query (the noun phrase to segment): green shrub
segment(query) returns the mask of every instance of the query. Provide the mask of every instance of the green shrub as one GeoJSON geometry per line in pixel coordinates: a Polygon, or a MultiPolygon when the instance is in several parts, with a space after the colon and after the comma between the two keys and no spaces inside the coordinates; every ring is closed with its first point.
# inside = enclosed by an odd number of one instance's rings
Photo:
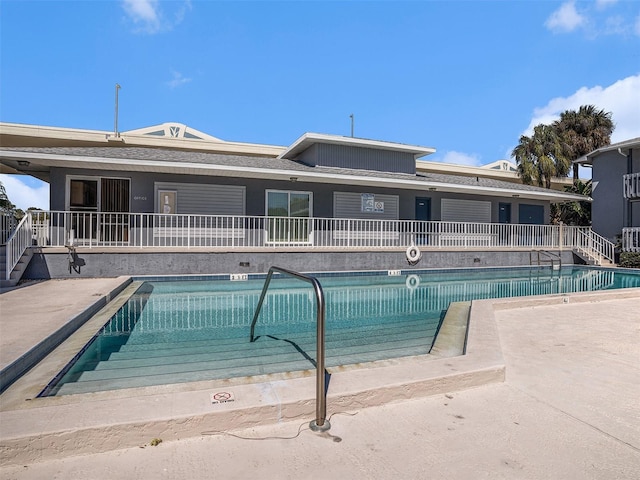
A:
{"type": "Polygon", "coordinates": [[[629,268],[640,268],[640,252],[621,252],[619,266],[629,268]]]}

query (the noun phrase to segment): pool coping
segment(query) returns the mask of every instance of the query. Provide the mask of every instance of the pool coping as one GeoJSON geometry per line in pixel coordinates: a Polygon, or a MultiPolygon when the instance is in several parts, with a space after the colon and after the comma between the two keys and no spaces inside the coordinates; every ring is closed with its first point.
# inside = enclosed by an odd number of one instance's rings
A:
{"type": "MultiPolygon", "coordinates": [[[[91,453],[144,445],[154,438],[173,440],[196,436],[204,432],[232,430],[293,420],[312,420],[315,415],[315,379],[313,370],[300,376],[270,375],[255,383],[239,383],[225,380],[153,387],[59,397],[26,399],[10,408],[0,410],[2,464],[27,463],[68,455],[91,453]],[[212,404],[212,394],[225,392],[232,394],[231,402],[212,404]]],[[[640,293],[638,287],[618,290],[472,301],[465,355],[449,358],[435,359],[428,356],[409,357],[353,367],[333,369],[327,396],[328,413],[360,408],[455,391],[505,380],[505,367],[494,315],[495,310],[577,302],[589,302],[634,297],[640,293]]]]}
{"type": "Polygon", "coordinates": [[[122,282],[103,295],[81,312],[74,316],[55,331],[48,336],[37,343],[26,352],[17,358],[0,370],[0,393],[4,392],[9,387],[26,372],[36,365],[66,340],[72,334],[77,330],[121,293],[131,282],[131,277],[123,277],[122,282]]]}

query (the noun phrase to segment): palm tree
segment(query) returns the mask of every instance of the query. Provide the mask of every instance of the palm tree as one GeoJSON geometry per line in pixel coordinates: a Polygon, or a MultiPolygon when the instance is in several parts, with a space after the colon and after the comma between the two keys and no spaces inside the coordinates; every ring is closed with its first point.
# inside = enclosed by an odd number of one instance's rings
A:
{"type": "MultiPolygon", "coordinates": [[[[567,110],[560,115],[560,119],[553,123],[553,127],[560,138],[564,156],[571,160],[575,160],[599,148],[610,144],[612,133],[615,127],[612,118],[612,113],[599,110],[593,105],[583,105],[577,110],[567,110]]],[[[578,164],[573,163],[573,180],[575,184],[578,180],[578,164]]]]}
{"type": "Polygon", "coordinates": [[[533,135],[529,137],[524,135],[520,137],[519,143],[512,152],[512,156],[515,157],[519,174],[524,184],[536,184],[542,187],[551,188],[551,179],[554,177],[567,176],[571,165],[564,153],[560,139],[552,126],[541,124],[535,127],[533,135]]]}
{"type": "MultiPolygon", "coordinates": [[[[591,226],[591,204],[587,201],[579,201],[577,202],[569,202],[561,204],[551,204],[551,215],[552,223],[557,224],[561,221],[566,225],[583,226],[591,226]]],[[[589,197],[592,192],[592,181],[588,180],[585,182],[578,180],[573,185],[565,187],[565,192],[583,195],[589,197]]]]}

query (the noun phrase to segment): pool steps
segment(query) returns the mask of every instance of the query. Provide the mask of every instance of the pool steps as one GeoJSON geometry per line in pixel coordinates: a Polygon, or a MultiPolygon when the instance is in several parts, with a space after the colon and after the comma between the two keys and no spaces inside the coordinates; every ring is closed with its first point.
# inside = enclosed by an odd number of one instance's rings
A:
{"type": "MultiPolygon", "coordinates": [[[[94,369],[80,373],[75,382],[62,385],[57,395],[91,392],[96,389],[106,390],[144,386],[166,383],[175,383],[176,373],[183,382],[234,377],[242,377],[289,371],[311,370],[314,366],[288,342],[263,338],[252,344],[245,337],[209,342],[202,340],[181,342],[180,349],[175,344],[157,345],[150,351],[147,345],[124,345],[118,350],[103,356],[110,362],[96,362],[88,367],[94,369]],[[278,363],[274,363],[274,358],[278,358],[278,363]]],[[[327,367],[360,363],[389,358],[427,354],[438,324],[414,321],[400,328],[392,326],[376,334],[355,329],[343,329],[327,332],[327,367]]],[[[311,332],[307,334],[289,334],[277,336],[294,342],[312,357],[315,356],[315,335],[311,332]]]]}

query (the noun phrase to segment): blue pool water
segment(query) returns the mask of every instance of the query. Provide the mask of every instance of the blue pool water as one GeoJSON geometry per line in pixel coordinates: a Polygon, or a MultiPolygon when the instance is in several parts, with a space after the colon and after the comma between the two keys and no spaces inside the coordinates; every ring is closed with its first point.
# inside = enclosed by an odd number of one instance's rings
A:
{"type": "MultiPolygon", "coordinates": [[[[274,277],[256,326],[257,342],[249,342],[251,321],[264,283],[262,276],[244,281],[215,280],[145,281],[136,292],[68,366],[45,390],[41,395],[59,395],[155,385],[298,371],[314,368],[316,323],[315,297],[310,285],[290,278],[274,277]]],[[[367,273],[317,274],[326,295],[326,366],[331,367],[429,353],[450,302],[479,299],[567,293],[620,288],[640,287],[639,273],[607,269],[569,267],[556,272],[550,268],[480,269],[454,271],[426,271],[390,276],[387,272],[367,273]]]]}

